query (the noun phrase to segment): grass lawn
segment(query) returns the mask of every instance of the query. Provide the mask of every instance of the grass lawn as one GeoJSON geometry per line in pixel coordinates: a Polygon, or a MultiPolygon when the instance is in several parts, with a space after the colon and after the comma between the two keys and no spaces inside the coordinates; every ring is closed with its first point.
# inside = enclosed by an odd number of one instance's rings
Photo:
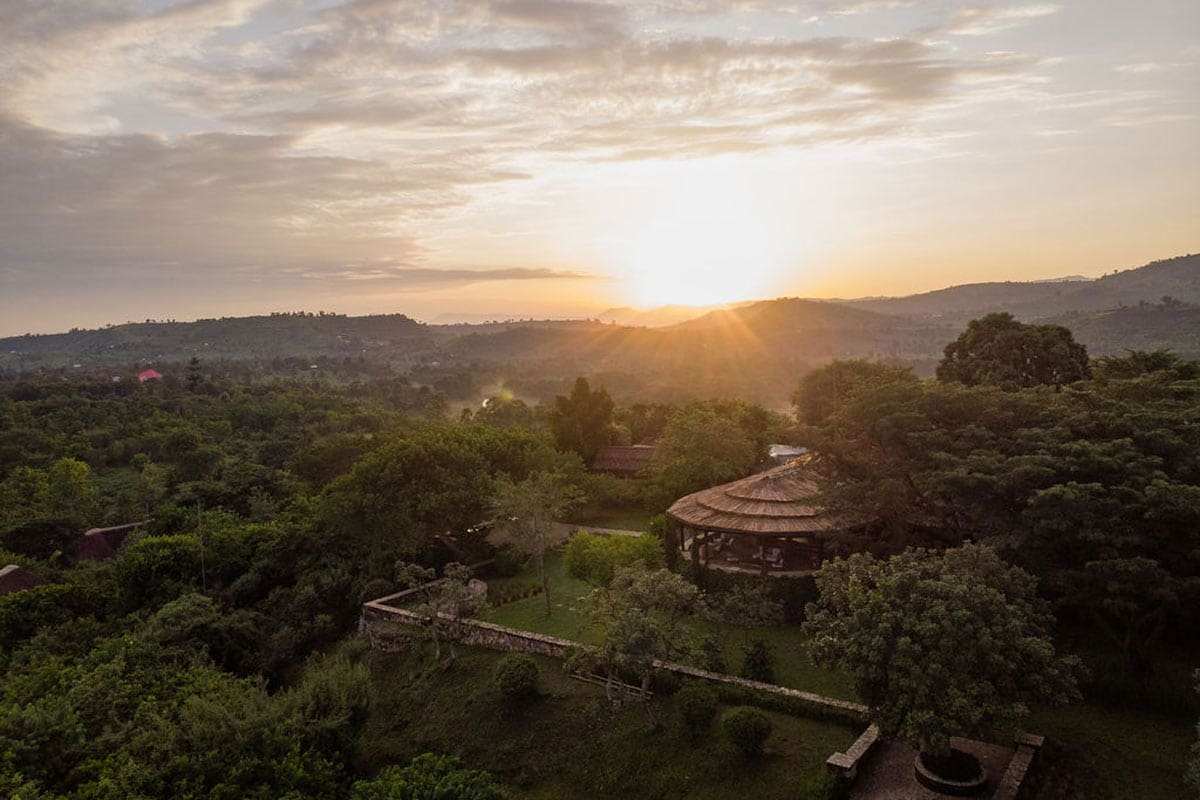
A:
{"type": "Polygon", "coordinates": [[[490,672],[503,654],[480,649],[462,648],[459,660],[445,672],[437,668],[426,646],[400,653],[368,652],[360,656],[372,675],[372,705],[355,758],[358,772],[369,776],[391,763],[403,763],[425,751],[459,755],[468,766],[488,770],[505,783],[515,798],[635,798],[715,800],[732,797],[792,800],[804,796],[803,788],[823,773],[826,756],[849,747],[859,731],[843,725],[768,712],[774,727],[763,758],[747,759],[731,746],[715,722],[712,729],[692,740],[682,728],[672,697],[655,697],[652,707],[662,727],[651,732],[639,707],[613,707],[605,698],[602,688],[568,678],[556,660],[538,658],[541,696],[521,708],[508,705],[490,685],[490,672]]]}
{"type": "MultiPolygon", "coordinates": [[[[590,644],[599,643],[600,631],[591,623],[588,599],[592,586],[567,575],[563,558],[556,554],[547,558],[546,566],[550,585],[552,613],[547,617],[544,596],[521,599],[490,610],[482,617],[489,622],[590,644]]],[[[803,637],[797,626],[775,626],[751,630],[750,637],[764,640],[776,655],[776,682],[781,685],[843,699],[855,699],[851,683],[843,675],[816,667],[809,658],[803,637]]],[[[747,638],[746,631],[709,621],[695,620],[691,626],[699,632],[716,635],[722,644],[728,668],[735,673],[742,663],[741,649],[747,638]]],[[[536,582],[536,572],[531,566],[513,579],[492,579],[500,587],[507,581],[536,582]]]]}
{"type": "MultiPolygon", "coordinates": [[[[1194,722],[1143,714],[1130,710],[1116,710],[1092,702],[1060,710],[1038,713],[1030,723],[1030,731],[1046,734],[1073,754],[1082,771],[1090,773],[1095,800],[1123,800],[1127,798],[1174,800],[1188,795],[1181,777],[1195,733],[1194,722]]],[[[556,555],[547,558],[553,613],[547,617],[543,596],[523,599],[490,610],[484,618],[494,623],[593,644],[598,642],[599,632],[590,622],[587,598],[592,586],[566,575],[563,559],[556,555]]],[[[792,625],[753,630],[751,636],[766,641],[776,656],[776,682],[781,685],[843,699],[857,699],[847,676],[812,665],[800,629],[792,625]]],[[[705,621],[696,621],[696,627],[719,635],[730,671],[735,673],[741,664],[740,648],[746,632],[705,621]]],[[[528,570],[513,579],[527,583],[536,577],[528,570]]]]}
{"type": "Polygon", "coordinates": [[[1127,709],[1114,709],[1090,703],[1036,714],[1029,727],[1059,743],[1069,752],[1072,762],[1081,766],[1084,773],[1090,773],[1090,796],[1094,800],[1177,800],[1194,795],[1183,781],[1183,774],[1195,732],[1195,722],[1141,713],[1127,709]]]}

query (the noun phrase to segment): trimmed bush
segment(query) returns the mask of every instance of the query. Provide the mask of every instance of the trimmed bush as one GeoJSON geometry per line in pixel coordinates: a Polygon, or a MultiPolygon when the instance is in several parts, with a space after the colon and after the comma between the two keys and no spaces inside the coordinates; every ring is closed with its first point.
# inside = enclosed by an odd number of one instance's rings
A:
{"type": "Polygon", "coordinates": [[[495,665],[493,672],[493,683],[499,691],[508,701],[519,701],[532,697],[537,694],[538,670],[536,662],[531,655],[524,653],[508,653],[495,665]]]}
{"type": "Polygon", "coordinates": [[[687,682],[676,695],[676,704],[683,722],[690,735],[694,736],[710,727],[717,710],[717,693],[710,687],[704,684],[696,682],[687,682]]]}
{"type": "Polygon", "coordinates": [[[762,753],[764,744],[769,737],[773,727],[769,717],[756,709],[744,706],[731,709],[723,714],[721,722],[725,733],[734,745],[746,755],[754,756],[762,753]]]}
{"type": "Polygon", "coordinates": [[[663,547],[657,538],[649,536],[600,535],[578,530],[568,541],[565,552],[565,564],[569,575],[599,586],[609,586],[617,569],[641,561],[651,571],[664,565],[663,547]]]}

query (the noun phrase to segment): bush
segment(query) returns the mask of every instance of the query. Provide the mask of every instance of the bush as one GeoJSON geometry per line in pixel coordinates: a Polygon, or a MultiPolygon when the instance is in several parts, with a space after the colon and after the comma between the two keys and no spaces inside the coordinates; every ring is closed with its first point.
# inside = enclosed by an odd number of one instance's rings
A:
{"type": "Polygon", "coordinates": [[[30,522],[13,527],[4,534],[3,542],[5,547],[19,554],[38,559],[49,559],[57,553],[73,558],[76,546],[82,534],[79,524],[64,520],[30,522]]]}
{"type": "Polygon", "coordinates": [[[664,564],[663,547],[656,538],[649,536],[608,536],[579,531],[570,538],[565,551],[565,561],[568,574],[596,585],[609,586],[617,569],[641,561],[650,570],[661,568],[664,564]]]}
{"type": "Polygon", "coordinates": [[[359,593],[360,602],[366,602],[375,600],[389,595],[395,592],[395,586],[393,582],[382,578],[374,578],[365,583],[359,593]]]}
{"type": "Polygon", "coordinates": [[[835,774],[826,771],[822,773],[809,783],[803,796],[809,800],[846,800],[849,796],[849,787],[848,783],[835,774]]]}
{"type": "Polygon", "coordinates": [[[493,570],[498,577],[512,577],[520,572],[526,561],[526,556],[519,550],[511,544],[504,544],[497,549],[494,559],[493,570]]]}
{"type": "Polygon", "coordinates": [[[773,657],[766,643],[761,640],[755,640],[747,647],[743,648],[743,664],[741,672],[741,676],[748,679],[768,683],[774,683],[773,657]]]}
{"type": "Polygon", "coordinates": [[[493,671],[493,683],[502,695],[509,701],[521,701],[537,694],[538,668],[533,656],[525,653],[508,653],[497,663],[493,671]]]}
{"type": "Polygon", "coordinates": [[[683,722],[690,735],[695,735],[709,728],[717,710],[717,693],[710,687],[698,682],[689,682],[683,686],[676,696],[676,703],[683,722]]]}
{"type": "Polygon", "coordinates": [[[726,673],[728,668],[721,643],[718,638],[712,635],[708,635],[701,641],[698,653],[696,655],[696,666],[710,672],[722,674],[726,673]]]}
{"type": "Polygon", "coordinates": [[[764,744],[769,737],[773,727],[769,717],[756,709],[744,706],[731,709],[722,715],[722,726],[726,734],[733,744],[745,754],[751,756],[761,754],[764,744]]]}

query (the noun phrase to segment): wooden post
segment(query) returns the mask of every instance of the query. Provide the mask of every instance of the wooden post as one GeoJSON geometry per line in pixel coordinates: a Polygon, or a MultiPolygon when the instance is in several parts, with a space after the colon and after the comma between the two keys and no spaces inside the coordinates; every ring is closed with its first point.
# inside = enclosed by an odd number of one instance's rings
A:
{"type": "Polygon", "coordinates": [[[761,565],[761,575],[766,576],[768,572],[768,568],[767,555],[765,549],[765,539],[761,536],[757,536],[756,539],[759,545],[761,565]]]}

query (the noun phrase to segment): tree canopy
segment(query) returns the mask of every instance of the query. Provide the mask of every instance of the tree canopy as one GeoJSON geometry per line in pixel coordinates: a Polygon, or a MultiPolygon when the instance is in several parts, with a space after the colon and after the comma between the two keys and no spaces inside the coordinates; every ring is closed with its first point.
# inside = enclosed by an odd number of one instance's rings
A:
{"type": "Polygon", "coordinates": [[[1070,330],[1060,325],[1032,325],[1019,322],[1009,313],[992,313],[970,322],[966,330],[945,348],[944,356],[937,368],[938,380],[974,385],[993,385],[1011,389],[1043,385],[1057,386],[1088,378],[1090,373],[1086,348],[1075,341],[1070,330]]]}
{"type": "Polygon", "coordinates": [[[934,755],[948,752],[950,735],[987,736],[997,732],[1016,732],[1035,705],[1061,703],[1078,696],[1075,680],[1078,660],[1056,656],[1050,637],[1053,620],[1048,603],[1037,597],[1035,579],[1018,568],[1008,566],[987,546],[969,544],[942,552],[913,548],[884,561],[862,553],[828,563],[815,575],[820,599],[809,606],[805,630],[812,636],[811,653],[818,664],[847,671],[854,678],[857,691],[884,735],[897,737],[934,755]]]}
{"type": "Polygon", "coordinates": [[[586,464],[590,464],[601,447],[608,443],[611,435],[610,427],[613,417],[614,403],[606,390],[602,387],[592,390],[586,378],[577,377],[570,395],[557,395],[549,415],[550,426],[557,445],[560,449],[571,450],[579,454],[586,464]]]}

